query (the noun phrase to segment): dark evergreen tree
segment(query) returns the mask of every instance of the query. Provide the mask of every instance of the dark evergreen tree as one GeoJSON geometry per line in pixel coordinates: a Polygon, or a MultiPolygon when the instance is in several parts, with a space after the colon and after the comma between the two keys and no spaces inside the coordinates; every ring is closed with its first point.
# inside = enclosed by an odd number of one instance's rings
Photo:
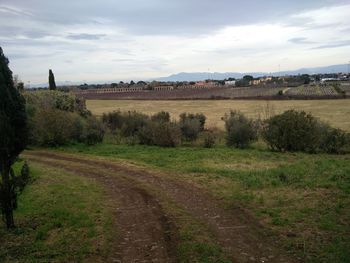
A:
{"type": "Polygon", "coordinates": [[[49,89],[52,90],[56,90],[56,86],[55,79],[54,75],[51,69],[49,71],[49,89]]]}
{"type": "Polygon", "coordinates": [[[6,222],[7,228],[14,228],[13,211],[16,207],[16,179],[11,167],[20,153],[23,151],[26,145],[28,135],[27,130],[27,120],[25,108],[25,100],[15,87],[13,82],[12,73],[8,66],[9,60],[4,56],[1,46],[0,49],[0,172],[1,176],[0,185],[0,206],[3,218],[6,222]]]}

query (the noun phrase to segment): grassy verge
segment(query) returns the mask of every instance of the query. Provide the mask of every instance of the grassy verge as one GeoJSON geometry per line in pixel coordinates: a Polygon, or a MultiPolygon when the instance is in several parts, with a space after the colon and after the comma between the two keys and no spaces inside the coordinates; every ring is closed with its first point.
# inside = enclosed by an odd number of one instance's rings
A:
{"type": "Polygon", "coordinates": [[[219,146],[212,149],[205,149],[197,147],[162,148],[137,145],[133,146],[100,144],[95,146],[76,145],[60,149],[68,152],[83,153],[115,159],[124,159],[147,166],[151,169],[158,169],[169,171],[180,179],[190,181],[208,190],[215,196],[219,197],[228,208],[234,206],[242,206],[248,209],[269,229],[279,238],[286,248],[300,256],[308,262],[347,262],[350,256],[350,155],[341,156],[320,154],[316,155],[297,153],[276,153],[261,149],[237,150],[219,146]]]}
{"type": "MultiPolygon", "coordinates": [[[[6,231],[3,225],[0,226],[0,262],[7,262],[99,262],[103,262],[103,257],[109,251],[107,247],[110,237],[108,233],[111,226],[111,215],[107,208],[103,206],[105,199],[103,189],[93,181],[44,166],[30,163],[31,175],[35,180],[25,190],[18,200],[19,206],[15,213],[16,229],[10,232],[6,231]]],[[[19,163],[15,168],[19,170],[19,163]]]]}

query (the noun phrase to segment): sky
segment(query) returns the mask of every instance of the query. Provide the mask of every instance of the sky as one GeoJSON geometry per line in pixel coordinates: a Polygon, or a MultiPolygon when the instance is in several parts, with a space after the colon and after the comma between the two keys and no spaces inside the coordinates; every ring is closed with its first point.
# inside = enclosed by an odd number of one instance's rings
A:
{"type": "Polygon", "coordinates": [[[10,67],[14,74],[18,74],[21,80],[28,84],[46,83],[49,69],[53,70],[58,81],[86,82],[88,83],[137,80],[161,77],[180,72],[272,72],[338,64],[344,64],[350,62],[350,0],[258,0],[128,0],[80,0],[60,1],[38,0],[0,0],[0,44],[10,61],[10,67]]]}

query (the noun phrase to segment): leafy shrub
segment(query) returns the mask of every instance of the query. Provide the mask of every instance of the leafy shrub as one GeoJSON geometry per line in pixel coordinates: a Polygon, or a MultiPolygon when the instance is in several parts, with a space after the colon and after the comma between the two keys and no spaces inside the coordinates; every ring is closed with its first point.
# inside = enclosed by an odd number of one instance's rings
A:
{"type": "Polygon", "coordinates": [[[329,153],[340,154],[350,152],[350,134],[347,133],[339,129],[334,128],[327,126],[329,125],[324,125],[321,134],[320,150],[324,152],[329,153]]]}
{"type": "Polygon", "coordinates": [[[168,122],[170,121],[170,114],[167,112],[162,111],[157,113],[152,116],[151,115],[151,120],[153,121],[168,122]]]}
{"type": "Polygon", "coordinates": [[[302,111],[301,112],[290,110],[266,120],[266,125],[262,134],[265,140],[272,149],[280,151],[299,151],[315,153],[316,152],[337,153],[337,154],[349,152],[350,150],[350,135],[342,130],[331,127],[315,118],[313,116],[302,111]]]}
{"type": "Polygon", "coordinates": [[[85,100],[76,96],[72,93],[70,93],[54,90],[43,90],[45,91],[25,92],[24,95],[29,111],[35,111],[35,109],[56,109],[69,112],[76,112],[82,116],[88,116],[92,114],[86,108],[85,100]]]}
{"type": "Polygon", "coordinates": [[[161,121],[149,121],[146,126],[143,127],[139,134],[139,139],[141,144],[150,145],[154,145],[166,147],[174,147],[178,145],[181,141],[181,132],[180,128],[177,124],[173,122],[161,121]]]}
{"type": "Polygon", "coordinates": [[[239,148],[247,148],[253,141],[257,139],[257,131],[253,121],[244,116],[243,114],[237,111],[231,111],[229,115],[225,115],[223,119],[225,122],[226,134],[227,132],[226,139],[226,144],[229,146],[233,146],[239,148]]]}
{"type": "Polygon", "coordinates": [[[105,131],[104,128],[103,123],[95,117],[90,117],[88,118],[87,118],[83,132],[82,141],[87,144],[89,145],[93,145],[99,143],[103,141],[105,131]]]}
{"type": "Polygon", "coordinates": [[[102,119],[103,123],[112,131],[114,131],[117,129],[121,129],[121,128],[123,124],[124,118],[123,114],[119,111],[113,111],[115,112],[105,113],[103,114],[102,119]]]}
{"type": "Polygon", "coordinates": [[[81,120],[79,120],[80,116],[75,113],[67,112],[55,109],[45,109],[45,108],[37,111],[32,120],[31,121],[31,142],[38,145],[47,146],[54,146],[63,145],[68,143],[76,138],[78,132],[74,129],[78,126],[75,124],[81,120]]]}
{"type": "Polygon", "coordinates": [[[205,124],[206,120],[206,116],[205,115],[201,113],[197,114],[189,113],[183,113],[179,115],[180,119],[180,123],[185,122],[187,120],[194,120],[194,119],[199,121],[200,127],[199,126],[200,131],[204,131],[205,124]]]}
{"type": "Polygon", "coordinates": [[[318,149],[320,141],[320,126],[318,120],[309,114],[307,114],[303,111],[299,112],[294,110],[289,110],[281,114],[274,116],[266,121],[266,126],[262,134],[265,140],[272,149],[280,151],[295,151],[314,152],[318,149]]]}
{"type": "Polygon", "coordinates": [[[114,131],[118,129],[121,131],[121,135],[125,137],[136,136],[139,131],[145,126],[149,119],[150,118],[146,115],[135,111],[124,112],[116,111],[117,112],[108,113],[103,115],[102,120],[111,131],[114,131]]]}
{"type": "Polygon", "coordinates": [[[127,137],[132,136],[137,136],[137,133],[145,126],[149,119],[150,118],[146,115],[135,111],[130,111],[126,113],[125,112],[123,123],[121,128],[121,132],[123,136],[127,137]]]}
{"type": "Polygon", "coordinates": [[[203,134],[203,147],[206,148],[212,148],[215,144],[215,136],[213,132],[211,131],[205,131],[203,134]]]}
{"type": "Polygon", "coordinates": [[[201,131],[201,124],[199,120],[197,119],[191,119],[187,118],[185,119],[180,121],[180,125],[182,136],[185,140],[192,141],[196,140],[197,139],[199,134],[201,131]]]}

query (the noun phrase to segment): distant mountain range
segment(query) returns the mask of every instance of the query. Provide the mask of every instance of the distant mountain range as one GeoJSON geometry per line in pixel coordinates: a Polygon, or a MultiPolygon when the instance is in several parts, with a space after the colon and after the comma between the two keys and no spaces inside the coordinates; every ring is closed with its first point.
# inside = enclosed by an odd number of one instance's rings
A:
{"type": "Polygon", "coordinates": [[[348,72],[348,64],[341,64],[335,65],[322,67],[308,68],[302,68],[297,70],[289,71],[274,72],[270,73],[264,72],[247,72],[243,73],[235,72],[228,72],[222,73],[216,72],[212,73],[208,72],[197,72],[189,73],[183,72],[165,77],[158,78],[155,80],[162,81],[197,81],[209,79],[221,80],[229,78],[241,78],[245,75],[251,75],[255,77],[268,76],[272,75],[273,76],[295,75],[302,74],[318,74],[333,73],[337,73],[341,72],[346,73],[348,72]]]}
{"type": "MultiPolygon", "coordinates": [[[[265,76],[269,75],[276,76],[288,75],[311,74],[340,73],[338,72],[348,73],[348,64],[340,64],[336,65],[322,67],[308,68],[302,68],[297,70],[291,71],[285,71],[269,73],[265,72],[244,72],[246,73],[230,72],[222,73],[216,72],[212,73],[208,72],[197,72],[189,73],[183,72],[171,75],[167,77],[163,77],[151,79],[149,81],[155,80],[160,81],[197,81],[209,79],[221,80],[229,78],[241,78],[245,75],[251,75],[255,77],[265,76]]],[[[61,81],[56,81],[57,86],[78,85],[82,84],[81,82],[61,81]]],[[[48,86],[47,82],[42,84],[32,84],[31,87],[46,87],[48,86]]],[[[96,84],[111,83],[120,81],[108,81],[106,82],[101,81],[94,83],[96,84]]]]}

